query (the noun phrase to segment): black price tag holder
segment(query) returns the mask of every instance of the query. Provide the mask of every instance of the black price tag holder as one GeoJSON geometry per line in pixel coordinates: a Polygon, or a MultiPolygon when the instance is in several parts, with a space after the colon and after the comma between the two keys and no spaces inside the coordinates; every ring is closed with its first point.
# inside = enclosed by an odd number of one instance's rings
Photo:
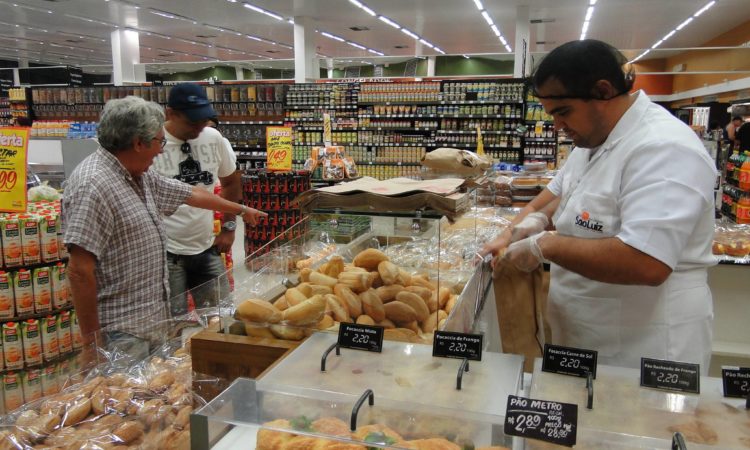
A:
{"type": "Polygon", "coordinates": [[[564,375],[586,378],[587,400],[587,409],[593,409],[594,381],[596,375],[598,360],[598,352],[593,350],[545,344],[542,363],[542,371],[564,375]]]}
{"type": "Polygon", "coordinates": [[[683,436],[680,432],[675,432],[673,436],[672,441],[671,450],[687,450],[687,444],[686,446],[685,440],[683,436]]]}
{"type": "Polygon", "coordinates": [[[435,331],[434,335],[432,356],[435,357],[466,359],[474,361],[481,361],[483,344],[483,335],[479,334],[472,334],[442,331],[435,331]]]}
{"type": "Polygon", "coordinates": [[[504,426],[504,434],[509,435],[535,439],[555,444],[571,447],[576,444],[577,432],[578,405],[573,404],[533,399],[509,395],[506,410],[506,416],[504,426]]]}
{"type": "Polygon", "coordinates": [[[593,378],[596,379],[598,351],[577,348],[560,346],[545,344],[542,365],[542,371],[585,378],[591,373],[593,378]]]}
{"type": "Polygon", "coordinates": [[[321,358],[321,372],[326,372],[326,360],[331,351],[336,350],[336,357],[341,355],[340,349],[345,348],[381,353],[383,346],[384,328],[379,326],[372,326],[341,322],[339,328],[338,337],[336,342],[326,349],[321,358]]]}
{"type": "Polygon", "coordinates": [[[457,372],[456,383],[456,390],[462,390],[463,374],[470,371],[469,360],[477,361],[481,361],[483,344],[483,335],[479,334],[472,334],[442,331],[435,331],[433,341],[433,357],[457,358],[462,360],[457,372]]]}
{"type": "Polygon", "coordinates": [[[700,392],[700,365],[698,364],[680,362],[647,358],[641,358],[641,367],[640,386],[645,387],[665,390],[699,394],[700,392]]]}
{"type": "Polygon", "coordinates": [[[740,367],[722,366],[722,373],[723,393],[724,397],[737,398],[744,398],[746,401],[745,408],[750,410],[750,368],[746,367],[740,367]]]}

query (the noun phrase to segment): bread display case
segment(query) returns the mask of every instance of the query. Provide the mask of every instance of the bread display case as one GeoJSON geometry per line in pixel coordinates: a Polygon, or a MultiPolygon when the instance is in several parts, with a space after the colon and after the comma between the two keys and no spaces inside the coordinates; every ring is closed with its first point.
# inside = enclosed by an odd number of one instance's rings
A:
{"type": "MultiPolygon", "coordinates": [[[[592,409],[586,409],[588,397],[585,379],[550,373],[541,371],[542,359],[536,359],[529,398],[578,404],[578,433],[576,449],[614,449],[621,450],[670,449],[674,433],[680,432],[684,438],[688,449],[750,449],[750,410],[746,409],[746,399],[723,397],[722,379],[718,378],[700,377],[700,394],[694,394],[645,388],[640,386],[640,372],[635,369],[598,365],[594,384],[592,409]]],[[[527,440],[526,449],[541,449],[566,448],[538,441],[527,440]]]]}
{"type": "Polygon", "coordinates": [[[321,439],[316,443],[306,443],[312,446],[347,445],[362,450],[366,447],[457,450],[483,447],[510,448],[513,440],[502,433],[507,395],[518,393],[521,387],[522,357],[484,352],[482,361],[472,361],[469,372],[463,374],[462,390],[456,390],[456,377],[462,360],[431,357],[431,346],[391,341],[384,342],[382,354],[343,349],[340,356],[329,355],[325,373],[321,372],[320,357],[337,338],[329,333],[315,333],[258,381],[239,379],[191,418],[193,449],[270,448],[295,448],[308,438],[321,439]]]}
{"type": "MultiPolygon", "coordinates": [[[[472,210],[451,224],[440,215],[420,212],[410,214],[319,211],[311,214],[247,259],[244,268],[249,272],[242,282],[236,283],[234,292],[223,301],[221,333],[203,332],[193,338],[193,349],[199,370],[231,381],[238,376],[257,377],[271,364],[315,330],[337,333],[339,322],[384,326],[386,339],[430,344],[434,329],[459,332],[477,332],[477,321],[492,278],[487,264],[474,265],[475,253],[481,244],[498,233],[508,219],[491,208],[472,210]],[[237,348],[231,349],[231,354],[248,354],[241,363],[248,367],[238,370],[228,367],[227,356],[220,347],[244,344],[253,347],[247,351],[237,348]],[[271,355],[255,365],[253,354],[271,355]]],[[[237,358],[230,358],[236,366],[237,358]]]]}

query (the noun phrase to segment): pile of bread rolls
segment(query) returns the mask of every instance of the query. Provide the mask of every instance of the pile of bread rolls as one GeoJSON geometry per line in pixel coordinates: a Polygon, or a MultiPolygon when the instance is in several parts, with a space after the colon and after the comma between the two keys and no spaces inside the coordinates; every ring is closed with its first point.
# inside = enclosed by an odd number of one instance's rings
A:
{"type": "MultiPolygon", "coordinates": [[[[339,419],[331,417],[325,417],[310,422],[303,418],[291,420],[281,419],[268,422],[263,426],[275,429],[289,429],[289,433],[262,428],[257,432],[256,450],[290,450],[299,449],[322,450],[364,450],[370,447],[363,443],[377,443],[383,445],[390,445],[408,449],[421,450],[462,450],[462,447],[451,441],[441,438],[433,438],[409,440],[404,439],[400,434],[387,426],[378,424],[359,426],[356,431],[351,432],[347,424],[339,419]],[[313,437],[295,433],[295,430],[345,438],[345,439],[363,442],[362,445],[313,437]]],[[[476,450],[509,450],[504,447],[481,447],[476,450]]]]}
{"type": "Polygon", "coordinates": [[[414,275],[392,263],[384,253],[377,249],[369,248],[357,254],[351,264],[346,264],[341,256],[334,256],[326,263],[315,269],[305,268],[300,271],[300,284],[289,289],[272,303],[259,299],[248,299],[237,306],[236,317],[245,323],[245,333],[250,336],[298,340],[309,334],[311,329],[336,330],[339,322],[352,322],[360,324],[384,326],[386,339],[410,342],[424,342],[430,339],[428,335],[441,328],[456,303],[458,296],[445,286],[440,287],[426,275],[414,275]]]}
{"type": "Polygon", "coordinates": [[[0,449],[34,448],[77,449],[93,449],[186,450],[190,448],[189,418],[193,408],[193,395],[191,391],[191,360],[185,349],[180,349],[171,357],[166,360],[154,356],[144,367],[143,376],[134,376],[122,373],[94,377],[86,382],[77,384],[43,400],[36,409],[28,409],[19,414],[13,427],[0,433],[0,449]]]}

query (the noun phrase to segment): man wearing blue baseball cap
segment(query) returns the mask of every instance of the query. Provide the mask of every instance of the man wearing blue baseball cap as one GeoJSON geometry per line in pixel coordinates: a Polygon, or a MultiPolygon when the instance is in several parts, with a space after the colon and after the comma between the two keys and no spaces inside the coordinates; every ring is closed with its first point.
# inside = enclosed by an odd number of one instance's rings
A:
{"type": "MultiPolygon", "coordinates": [[[[166,109],[165,136],[167,141],[163,153],[155,159],[153,167],[161,174],[213,192],[218,180],[221,185],[221,197],[238,203],[242,198],[240,173],[236,169],[236,155],[217,130],[207,127],[210,118],[215,117],[216,113],[208,100],[203,87],[194,83],[181,83],[171,88],[166,109]]],[[[187,300],[186,291],[190,290],[197,309],[216,306],[218,300],[226,298],[229,293],[228,278],[223,275],[226,271],[220,255],[230,249],[234,240],[236,224],[234,215],[224,213],[220,235],[214,236],[213,212],[183,205],[172,215],[164,219],[167,233],[167,254],[171,295],[170,308],[173,317],[187,313],[187,300]]]]}

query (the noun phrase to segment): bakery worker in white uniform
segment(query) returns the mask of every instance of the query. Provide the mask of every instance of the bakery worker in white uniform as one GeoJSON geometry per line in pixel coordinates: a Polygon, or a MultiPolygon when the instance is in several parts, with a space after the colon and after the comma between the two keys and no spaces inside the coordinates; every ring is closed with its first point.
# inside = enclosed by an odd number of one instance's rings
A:
{"type": "Polygon", "coordinates": [[[713,318],[712,297],[707,282],[707,268],[716,263],[711,250],[714,226],[714,199],[715,165],[694,132],[669,112],[650,101],[644,91],[630,93],[635,75],[623,69],[627,60],[613,47],[598,40],[581,40],[560,45],[541,61],[533,76],[533,89],[556,126],[576,144],[567,162],[547,188],[529,203],[503,234],[485,246],[481,252],[495,254],[493,264],[510,265],[529,272],[545,261],[551,263],[551,279],[547,313],[552,331],[552,344],[597,350],[601,364],[640,368],[640,357],[699,363],[705,375],[710,362],[713,318]]]}

